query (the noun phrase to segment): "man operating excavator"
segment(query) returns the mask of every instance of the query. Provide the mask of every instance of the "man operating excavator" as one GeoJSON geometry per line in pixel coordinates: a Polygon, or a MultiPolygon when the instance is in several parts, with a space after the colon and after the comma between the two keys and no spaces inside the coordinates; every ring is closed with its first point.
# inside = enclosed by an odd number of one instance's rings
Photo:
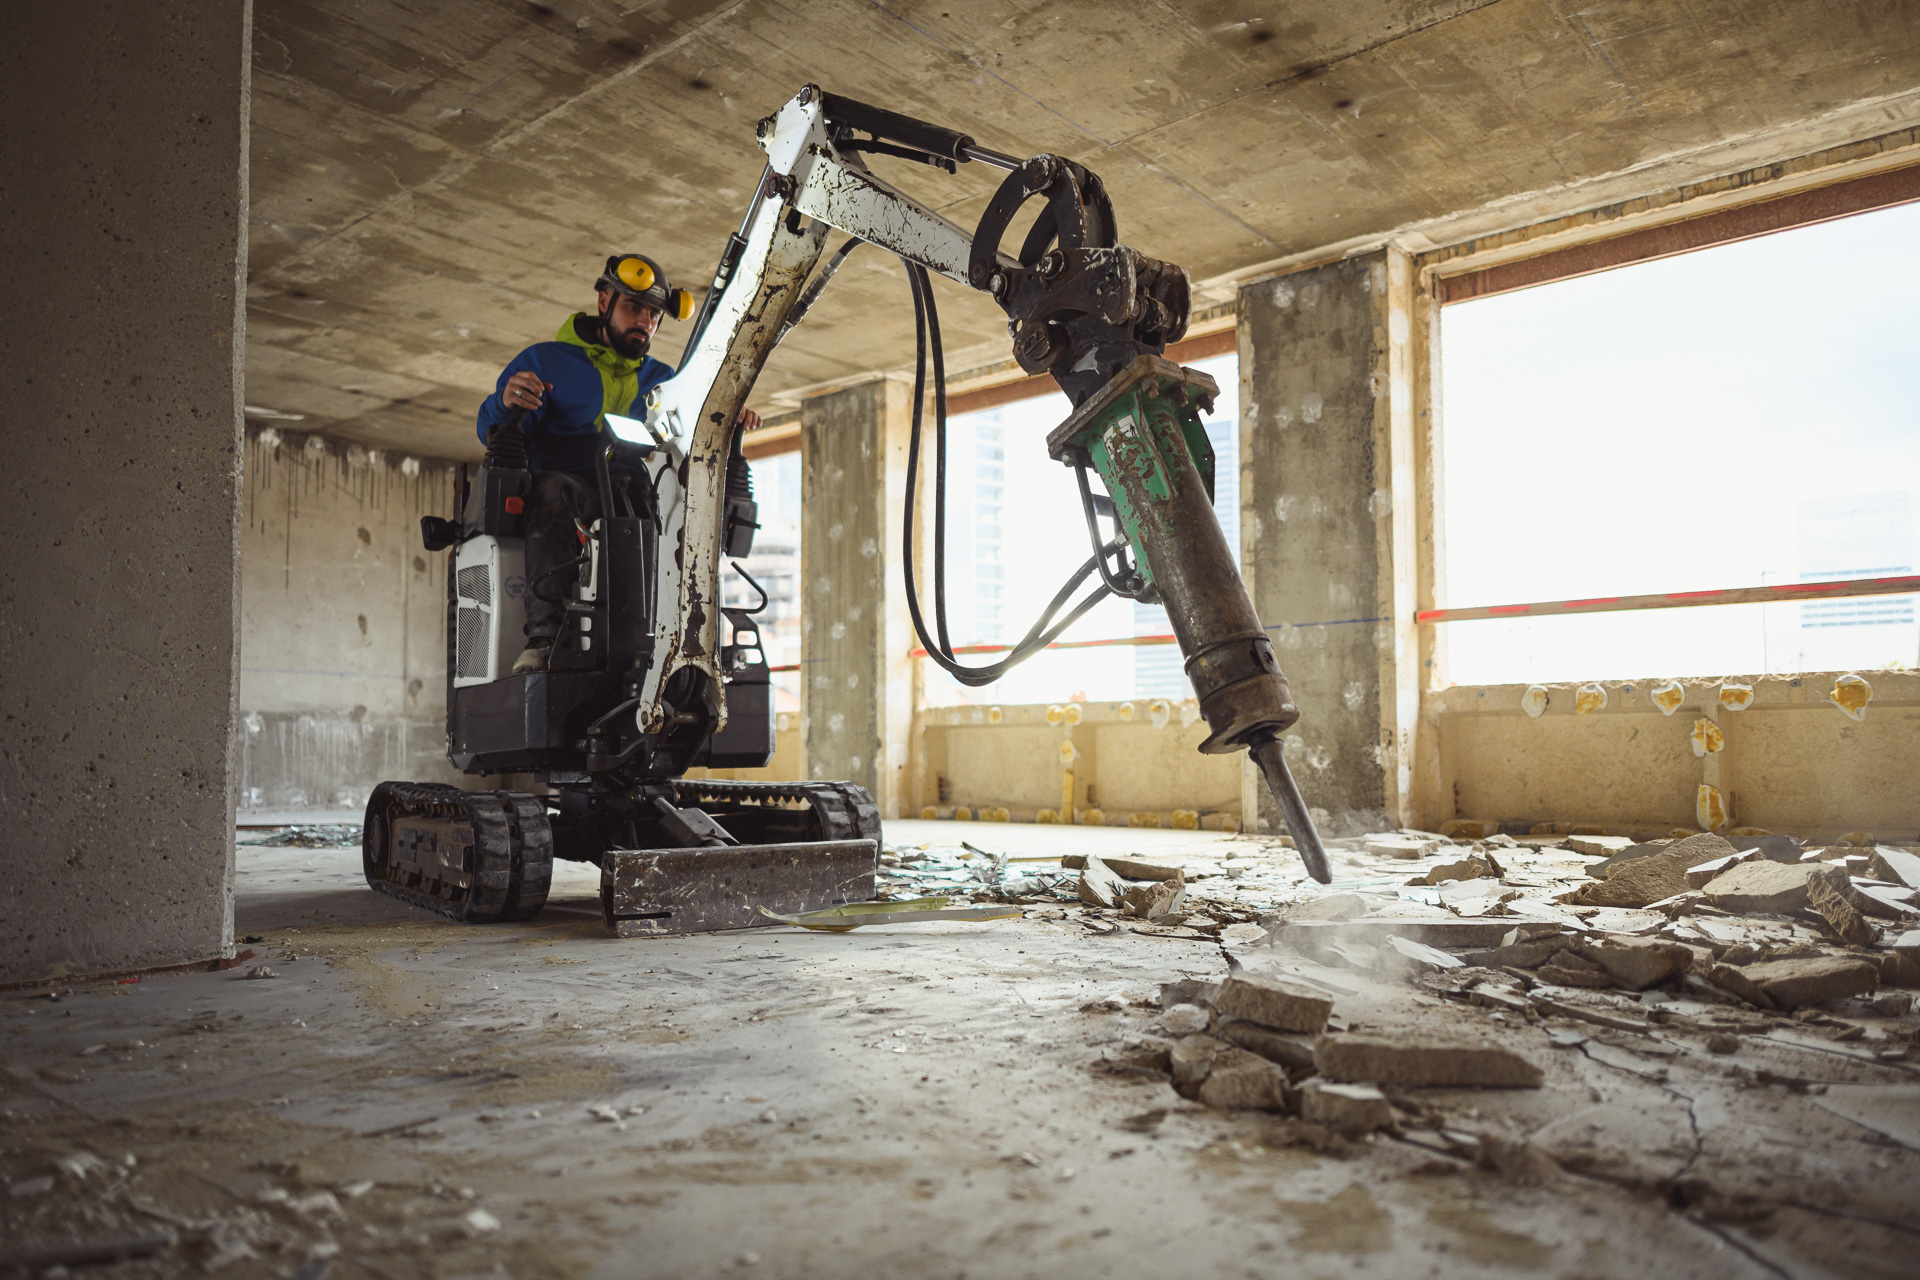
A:
{"type": "MultiPolygon", "coordinates": [[[[595,452],[608,438],[607,416],[643,417],[646,394],[674,375],[674,368],[648,354],[651,341],[664,316],[687,320],[694,307],[688,290],[671,287],[660,265],[642,254],[624,253],[610,257],[596,282],[597,312],[572,314],[561,326],[554,340],[527,347],[503,368],[495,391],[480,406],[476,431],[484,444],[519,411],[532,481],[526,507],[525,578],[530,587],[548,581],[578,556],[579,531],[603,515],[595,474],[595,452]]],[[[551,589],[526,592],[526,646],[512,667],[515,675],[547,669],[552,644],[560,631],[565,609],[551,589]]],[[[748,431],[761,424],[757,414],[743,409],[739,424],[748,431]]],[[[616,483],[633,480],[616,472],[616,483]]]]}

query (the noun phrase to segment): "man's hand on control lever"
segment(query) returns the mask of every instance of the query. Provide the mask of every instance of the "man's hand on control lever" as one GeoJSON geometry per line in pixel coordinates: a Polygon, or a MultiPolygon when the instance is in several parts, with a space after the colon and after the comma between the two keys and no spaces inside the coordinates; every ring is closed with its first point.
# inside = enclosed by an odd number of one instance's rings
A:
{"type": "Polygon", "coordinates": [[[530,371],[524,370],[511,375],[501,393],[504,406],[509,409],[537,410],[541,404],[545,393],[552,385],[530,371]]]}
{"type": "Polygon", "coordinates": [[[758,429],[762,424],[762,417],[750,409],[742,409],[739,415],[738,423],[745,431],[750,432],[758,429]]]}

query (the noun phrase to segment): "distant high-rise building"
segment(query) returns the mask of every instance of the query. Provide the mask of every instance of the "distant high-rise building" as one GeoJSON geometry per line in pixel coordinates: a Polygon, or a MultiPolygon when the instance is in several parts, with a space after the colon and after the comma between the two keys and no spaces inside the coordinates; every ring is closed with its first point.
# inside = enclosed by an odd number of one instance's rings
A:
{"type": "MultiPolygon", "coordinates": [[[[1766,661],[1769,671],[1870,668],[1913,664],[1920,641],[1913,595],[1840,598],[1767,606],[1766,661]]],[[[1838,581],[1912,574],[1915,557],[1913,494],[1909,491],[1890,491],[1802,501],[1796,510],[1796,582],[1838,581]]]]}

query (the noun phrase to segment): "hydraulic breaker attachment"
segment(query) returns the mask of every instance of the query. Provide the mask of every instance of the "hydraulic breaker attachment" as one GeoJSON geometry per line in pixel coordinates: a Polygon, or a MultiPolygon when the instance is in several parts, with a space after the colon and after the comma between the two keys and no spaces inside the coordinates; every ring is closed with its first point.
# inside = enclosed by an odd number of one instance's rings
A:
{"type": "Polygon", "coordinates": [[[1164,602],[1210,735],[1199,749],[1220,754],[1248,747],[1269,783],[1308,871],[1322,884],[1331,879],[1326,854],[1284,761],[1278,735],[1300,718],[1269,638],[1257,617],[1211,504],[1211,453],[1200,417],[1219,393],[1211,377],[1144,353],[1078,407],[1048,438],[1049,456],[1079,469],[1090,525],[1096,508],[1083,474],[1089,465],[1100,474],[1113,504],[1113,515],[1133,552],[1133,563],[1113,570],[1101,553],[1101,576],[1118,595],[1164,602]]]}

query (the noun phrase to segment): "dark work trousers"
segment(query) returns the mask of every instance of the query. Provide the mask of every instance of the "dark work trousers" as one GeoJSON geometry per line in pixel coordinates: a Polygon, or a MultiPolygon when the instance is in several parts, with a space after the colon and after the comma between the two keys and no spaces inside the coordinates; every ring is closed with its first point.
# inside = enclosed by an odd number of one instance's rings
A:
{"type": "MultiPolygon", "coordinates": [[[[527,584],[525,634],[530,642],[548,642],[559,634],[564,616],[564,605],[535,594],[534,587],[548,597],[567,598],[576,575],[560,570],[541,580],[541,576],[576,559],[583,550],[575,520],[588,527],[603,515],[597,482],[587,477],[564,471],[535,472],[529,497],[525,560],[527,584]]],[[[613,475],[617,507],[624,489],[636,513],[644,509],[635,478],[617,473],[613,475]]]]}

